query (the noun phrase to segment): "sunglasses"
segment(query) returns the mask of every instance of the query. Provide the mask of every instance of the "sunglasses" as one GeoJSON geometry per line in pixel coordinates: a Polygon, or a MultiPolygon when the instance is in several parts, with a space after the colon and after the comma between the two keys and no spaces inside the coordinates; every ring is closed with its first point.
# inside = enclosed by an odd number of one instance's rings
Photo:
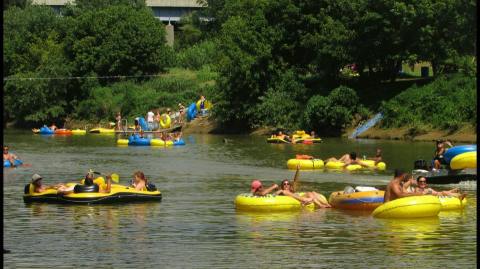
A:
{"type": "Polygon", "coordinates": [[[290,185],[290,183],[288,182],[284,182],[283,185],[290,185]]]}
{"type": "Polygon", "coordinates": [[[426,181],[424,180],[420,180],[417,182],[422,183],[426,183],[426,181]]]}

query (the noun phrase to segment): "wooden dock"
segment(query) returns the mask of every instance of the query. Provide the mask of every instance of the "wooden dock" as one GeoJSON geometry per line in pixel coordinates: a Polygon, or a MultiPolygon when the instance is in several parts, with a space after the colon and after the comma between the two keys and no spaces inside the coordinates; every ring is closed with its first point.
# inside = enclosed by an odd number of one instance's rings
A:
{"type": "MultiPolygon", "coordinates": [[[[162,133],[166,132],[169,133],[178,131],[182,131],[181,130],[183,126],[182,125],[178,125],[170,128],[162,129],[161,129],[153,131],[143,131],[144,134],[149,134],[162,133]]],[[[124,130],[115,130],[115,133],[118,134],[127,134],[138,133],[138,131],[133,131],[135,130],[128,128],[130,129],[124,130]]]]}

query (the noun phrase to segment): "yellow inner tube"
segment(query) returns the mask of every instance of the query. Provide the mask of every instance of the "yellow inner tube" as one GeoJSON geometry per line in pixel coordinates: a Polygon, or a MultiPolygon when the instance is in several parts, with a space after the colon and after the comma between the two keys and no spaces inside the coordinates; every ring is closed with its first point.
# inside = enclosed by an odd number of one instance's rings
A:
{"type": "MultiPolygon", "coordinates": [[[[360,160],[364,163],[369,167],[363,167],[362,165],[356,164],[349,165],[345,168],[349,171],[359,170],[364,169],[376,169],[380,171],[384,171],[386,169],[386,165],[384,162],[380,162],[375,165],[373,160],[360,160]]],[[[343,169],[343,167],[345,163],[344,162],[336,161],[330,161],[325,164],[325,168],[330,169],[343,169]]]]}
{"type": "Polygon", "coordinates": [[[151,139],[150,141],[150,145],[153,146],[171,146],[173,145],[173,141],[170,140],[166,141],[165,141],[161,139],[151,139]]]}
{"type": "Polygon", "coordinates": [[[393,200],[383,204],[378,207],[373,211],[372,216],[379,218],[414,218],[429,217],[433,217],[438,215],[442,207],[439,199],[437,196],[427,195],[423,195],[421,196],[413,196],[405,197],[393,200]]]}
{"type": "Polygon", "coordinates": [[[170,128],[171,123],[171,119],[169,115],[167,114],[162,114],[161,118],[160,119],[160,125],[163,129],[170,128]]]}
{"type": "Polygon", "coordinates": [[[457,197],[453,196],[439,196],[439,198],[441,205],[441,211],[452,210],[460,210],[464,208],[467,204],[467,198],[465,198],[461,200],[457,197]]]}
{"type": "MultiPolygon", "coordinates": [[[[254,196],[249,193],[244,193],[236,196],[235,203],[236,209],[240,210],[255,211],[279,211],[298,210],[302,208],[301,203],[296,199],[289,196],[278,195],[274,195],[270,194],[265,196],[254,196]]],[[[314,209],[314,205],[315,204],[311,203],[307,205],[306,204],[305,208],[310,209],[314,209]]],[[[302,197],[305,193],[297,193],[302,197]]],[[[327,200],[323,197],[325,202],[327,200]]]]}
{"type": "Polygon", "coordinates": [[[331,193],[329,199],[329,203],[335,208],[355,210],[368,210],[372,211],[383,203],[384,191],[380,190],[374,191],[367,191],[348,193],[344,193],[344,191],[339,191],[331,193]]]}
{"type": "Polygon", "coordinates": [[[117,145],[128,145],[129,141],[128,139],[118,139],[117,141],[117,145]]]}
{"type": "Polygon", "coordinates": [[[91,133],[115,133],[115,129],[111,128],[113,129],[103,128],[94,128],[89,131],[91,133]]]}
{"type": "Polygon", "coordinates": [[[73,131],[72,129],[72,134],[79,135],[81,135],[86,134],[86,130],[78,129],[74,129],[73,131]]]}
{"type": "MultiPolygon", "coordinates": [[[[204,104],[204,109],[208,109],[207,110],[211,108],[212,105],[211,104],[207,99],[204,104]]],[[[196,103],[196,107],[198,112],[200,112],[201,107],[200,109],[201,100],[198,100],[196,103]]]]}
{"type": "Polygon", "coordinates": [[[312,160],[304,159],[290,159],[287,161],[287,165],[288,169],[293,169],[294,171],[297,167],[298,164],[299,166],[300,171],[301,170],[305,170],[322,169],[324,168],[324,164],[323,160],[319,159],[310,159],[312,160]]]}
{"type": "Polygon", "coordinates": [[[475,151],[469,151],[471,152],[465,152],[457,155],[451,159],[450,164],[451,169],[458,170],[456,169],[475,168],[477,167],[477,152],[475,151]]]}
{"type": "Polygon", "coordinates": [[[267,138],[267,143],[289,143],[288,141],[275,137],[270,137],[272,138],[267,138]]]}

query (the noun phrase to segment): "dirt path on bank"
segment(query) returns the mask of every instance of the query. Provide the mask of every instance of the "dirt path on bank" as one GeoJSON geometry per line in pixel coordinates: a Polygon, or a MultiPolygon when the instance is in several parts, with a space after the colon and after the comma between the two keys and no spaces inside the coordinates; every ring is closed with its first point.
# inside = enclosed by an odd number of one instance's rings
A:
{"type": "Polygon", "coordinates": [[[439,139],[447,139],[453,142],[472,143],[476,143],[477,139],[477,135],[475,127],[466,126],[454,132],[443,131],[439,130],[431,130],[421,134],[414,135],[410,134],[409,128],[400,128],[382,129],[373,127],[358,136],[358,138],[383,139],[405,140],[422,141],[433,141],[439,139]]]}
{"type": "Polygon", "coordinates": [[[217,124],[208,117],[198,117],[189,122],[185,123],[182,129],[183,134],[202,134],[213,133],[217,128],[217,124]]]}

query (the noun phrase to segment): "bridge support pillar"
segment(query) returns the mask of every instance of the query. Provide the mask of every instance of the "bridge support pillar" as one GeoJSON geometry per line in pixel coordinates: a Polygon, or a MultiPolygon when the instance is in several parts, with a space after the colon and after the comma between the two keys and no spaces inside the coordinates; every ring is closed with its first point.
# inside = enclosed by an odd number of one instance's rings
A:
{"type": "Polygon", "coordinates": [[[173,47],[174,43],[174,27],[169,21],[168,25],[165,26],[166,34],[166,41],[168,46],[173,47]]]}

